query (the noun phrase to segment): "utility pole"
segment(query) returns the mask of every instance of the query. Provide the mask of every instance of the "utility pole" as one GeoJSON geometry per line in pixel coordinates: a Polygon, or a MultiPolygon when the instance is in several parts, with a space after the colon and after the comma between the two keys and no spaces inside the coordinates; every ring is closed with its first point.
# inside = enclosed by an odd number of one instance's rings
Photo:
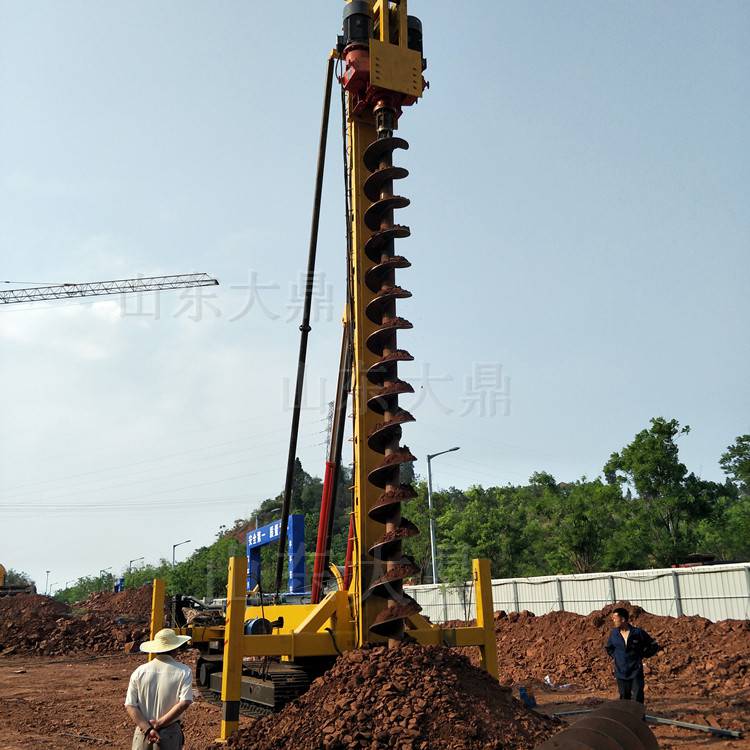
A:
{"type": "Polygon", "coordinates": [[[438,583],[438,579],[436,557],[436,546],[435,523],[433,515],[432,496],[431,461],[436,457],[451,452],[457,451],[461,447],[455,447],[436,453],[427,455],[428,479],[428,502],[429,516],[430,538],[431,561],[432,567],[432,577],[434,585],[438,583]]]}
{"type": "Polygon", "coordinates": [[[327,453],[328,447],[330,445],[333,428],[334,417],[335,413],[335,402],[331,400],[328,404],[328,409],[326,427],[326,438],[324,443],[327,453]]]}
{"type": "Polygon", "coordinates": [[[129,561],[128,566],[128,573],[130,573],[132,569],[132,563],[144,560],[144,557],[138,557],[140,558],[133,559],[129,561]]]}
{"type": "Polygon", "coordinates": [[[45,593],[46,596],[48,593],[49,575],[51,571],[46,569],[45,593]]]}

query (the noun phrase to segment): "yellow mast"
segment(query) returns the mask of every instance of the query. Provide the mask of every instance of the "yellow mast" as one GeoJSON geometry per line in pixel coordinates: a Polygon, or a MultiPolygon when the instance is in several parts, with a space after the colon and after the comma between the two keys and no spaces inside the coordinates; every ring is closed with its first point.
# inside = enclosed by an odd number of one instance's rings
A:
{"type": "Polygon", "coordinates": [[[409,264],[393,252],[394,238],[408,236],[408,230],[393,224],[393,209],[409,204],[405,199],[393,199],[393,180],[406,176],[406,170],[391,166],[392,149],[409,146],[392,135],[403,106],[413,103],[423,92],[421,49],[409,49],[409,21],[406,0],[396,3],[385,0],[353,2],[346,9],[362,25],[369,11],[371,24],[366,41],[360,24],[360,37],[346,40],[342,56],[345,64],[344,83],[347,92],[349,169],[352,216],[353,330],[354,348],[352,382],[353,393],[355,474],[354,483],[355,543],[351,592],[357,604],[357,645],[387,637],[398,639],[403,632],[403,617],[370,630],[385,607],[405,607],[417,612],[420,607],[402,592],[401,537],[411,535],[413,527],[400,517],[400,501],[383,506],[384,494],[402,494],[406,500],[414,493],[401,487],[398,467],[409,451],[399,444],[402,423],[412,417],[398,406],[398,394],[414,390],[397,376],[397,360],[411,358],[396,347],[396,329],[412,325],[393,324],[396,298],[410,296],[394,284],[395,269],[409,264]],[[374,521],[371,513],[379,503],[383,509],[374,521]],[[383,389],[394,391],[392,395],[376,400],[383,389]],[[386,585],[373,588],[373,582],[388,577],[386,585]],[[379,482],[373,483],[372,472],[381,469],[379,482]],[[389,531],[395,541],[382,543],[389,531]],[[393,469],[382,469],[391,460],[393,469]],[[379,140],[384,148],[372,147],[379,140]],[[378,234],[375,248],[370,242],[378,234]]]}

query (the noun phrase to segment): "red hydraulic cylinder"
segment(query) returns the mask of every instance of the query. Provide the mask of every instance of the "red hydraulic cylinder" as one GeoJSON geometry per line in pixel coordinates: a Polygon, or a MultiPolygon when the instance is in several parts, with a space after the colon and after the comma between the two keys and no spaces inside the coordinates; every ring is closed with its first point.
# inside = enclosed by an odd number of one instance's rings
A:
{"type": "Polygon", "coordinates": [[[348,590],[351,582],[352,572],[352,563],[354,543],[355,528],[354,527],[354,517],[352,513],[350,521],[345,561],[344,576],[343,580],[344,590],[348,590]]]}
{"type": "Polygon", "coordinates": [[[334,493],[333,480],[335,465],[332,461],[326,461],[322,494],[320,515],[318,525],[318,531],[312,581],[311,600],[313,604],[318,604],[321,598],[323,578],[325,574],[325,563],[328,556],[327,552],[331,541],[327,539],[329,524],[329,518],[332,511],[334,493]]]}

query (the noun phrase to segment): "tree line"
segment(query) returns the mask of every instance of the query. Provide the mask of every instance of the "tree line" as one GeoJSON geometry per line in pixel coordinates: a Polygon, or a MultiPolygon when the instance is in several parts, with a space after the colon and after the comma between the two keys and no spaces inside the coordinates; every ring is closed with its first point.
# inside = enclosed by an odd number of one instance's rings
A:
{"type": "MultiPolygon", "coordinates": [[[[469,579],[471,557],[489,557],[494,577],[516,577],[665,567],[686,562],[695,554],[728,561],[750,559],[750,435],[739,436],[720,457],[719,463],[727,478],[722,482],[703,480],[690,471],[679,459],[678,440],[690,431],[675,420],[656,418],[625,447],[611,455],[602,468],[602,476],[591,480],[583,478],[573,482],[560,482],[547,472],[534,473],[527,484],[486,487],[477,484],[465,490],[454,489],[432,494],[436,527],[439,574],[442,580],[461,581],[469,579]]],[[[423,529],[430,523],[424,483],[419,485],[419,495],[404,512],[423,529]]],[[[423,573],[423,582],[429,582],[429,539],[419,537],[408,544],[423,573]]]]}
{"type": "MultiPolygon", "coordinates": [[[[436,528],[436,554],[440,581],[457,582],[468,580],[473,557],[490,558],[493,577],[527,576],[665,567],[687,561],[691,555],[701,554],[728,561],[750,559],[750,434],[738,436],[718,460],[726,479],[722,482],[704,480],[689,470],[679,459],[679,440],[691,430],[674,419],[656,417],[623,448],[611,454],[598,478],[560,481],[544,470],[533,474],[527,484],[484,486],[478,483],[464,489],[452,488],[433,492],[433,517],[436,528]]],[[[214,542],[173,566],[166,560],[124,573],[127,587],[142,585],[156,577],[166,578],[168,592],[211,597],[224,595],[228,557],[244,553],[245,532],[279,517],[282,495],[265,499],[253,513],[219,529],[214,542]]],[[[307,473],[297,459],[292,497],[292,512],[304,514],[308,582],[311,577],[323,480],[307,473]]],[[[421,571],[413,583],[431,583],[427,483],[417,477],[414,482],[418,496],[404,505],[404,515],[416,523],[422,534],[405,542],[405,552],[413,558],[421,571]]],[[[343,566],[350,518],[352,469],[345,466],[338,485],[331,560],[343,566]]],[[[111,587],[112,579],[92,576],[79,579],[75,585],[58,593],[58,598],[71,602],[80,601],[93,591],[111,587]]],[[[262,549],[262,579],[265,592],[271,589],[277,551],[273,546],[262,549]]]]}

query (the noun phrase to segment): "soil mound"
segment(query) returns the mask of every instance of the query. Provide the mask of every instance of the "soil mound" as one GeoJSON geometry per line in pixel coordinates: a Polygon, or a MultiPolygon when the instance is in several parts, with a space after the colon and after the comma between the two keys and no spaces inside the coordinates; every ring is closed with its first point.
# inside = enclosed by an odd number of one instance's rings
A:
{"type": "Polygon", "coordinates": [[[540,617],[528,612],[507,614],[502,612],[495,613],[495,626],[501,681],[515,683],[543,680],[548,675],[555,684],[572,683],[582,688],[602,689],[611,688],[613,683],[611,661],[603,649],[612,626],[610,615],[616,606],[624,606],[630,611],[632,623],[645,629],[664,648],[655,657],[644,661],[647,690],[660,686],[666,687],[678,680],[684,689],[695,695],[728,694],[750,689],[750,621],[725,620],[714,623],[702,617],[686,616],[678,618],[653,615],[636,606],[626,602],[608,606],[587,616],[566,612],[554,612],[540,617]]]}
{"type": "Polygon", "coordinates": [[[302,750],[322,748],[331,750],[389,748],[412,750],[524,750],[534,747],[559,729],[559,722],[531,712],[485,672],[471,665],[465,657],[444,647],[403,644],[397,648],[375,647],[348,652],[341,656],[330,671],[314,681],[309,691],[278,714],[265,717],[231,739],[228,746],[242,750],[285,750],[292,747],[302,750]]]}
{"type": "Polygon", "coordinates": [[[80,653],[105,653],[134,650],[140,642],[147,638],[147,625],[138,623],[134,624],[123,618],[90,612],[80,615],[65,604],[43,595],[19,595],[0,599],[0,655],[23,654],[57,655],[80,653]]]}
{"type": "Polygon", "coordinates": [[[70,607],[66,604],[43,595],[35,594],[21,594],[19,595],[0,598],[0,625],[7,624],[6,621],[11,619],[20,624],[30,623],[35,620],[48,621],[70,614],[70,607]]]}
{"type": "Polygon", "coordinates": [[[149,621],[152,601],[152,585],[145,585],[136,589],[128,589],[115,593],[106,591],[93,593],[85,600],[76,604],[75,607],[91,612],[107,616],[124,617],[132,620],[145,622],[149,621]]]}

